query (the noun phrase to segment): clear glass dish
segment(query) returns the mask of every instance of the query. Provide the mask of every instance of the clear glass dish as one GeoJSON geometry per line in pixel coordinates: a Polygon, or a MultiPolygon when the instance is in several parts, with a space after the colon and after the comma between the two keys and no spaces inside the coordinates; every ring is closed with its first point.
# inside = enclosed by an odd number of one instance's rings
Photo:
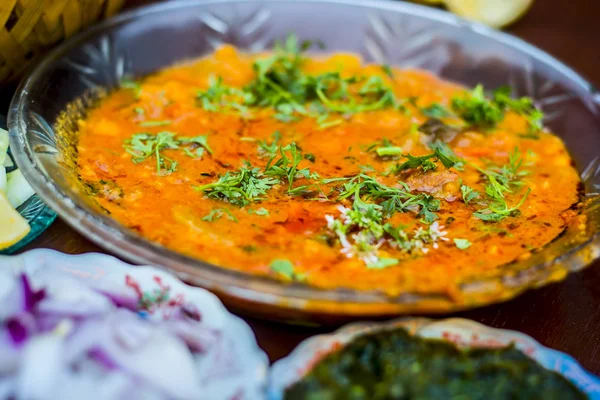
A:
{"type": "Polygon", "coordinates": [[[239,310],[271,319],[294,321],[331,322],[338,317],[416,313],[442,313],[506,300],[528,289],[563,279],[568,273],[585,267],[600,255],[600,243],[597,228],[600,221],[597,193],[600,187],[600,93],[570,68],[538,49],[518,39],[441,11],[406,3],[351,0],[209,0],[205,1],[172,1],[133,11],[104,22],[66,42],[50,53],[22,83],[11,105],[9,117],[11,144],[16,160],[39,195],[73,227],[105,249],[133,262],[160,266],[171,270],[186,281],[214,291],[239,310]],[[481,83],[491,88],[510,83],[517,95],[531,96],[546,114],[545,124],[564,139],[583,178],[586,200],[582,211],[588,216],[589,228],[585,234],[570,226],[560,237],[525,261],[507,265],[494,277],[461,282],[456,293],[404,293],[393,298],[378,292],[359,292],[346,289],[323,290],[300,284],[290,284],[225,269],[190,258],[148,241],[121,226],[98,208],[81,190],[75,167],[77,138],[74,122],[104,89],[114,87],[125,76],[144,75],[179,61],[203,56],[225,41],[250,51],[261,50],[293,31],[302,39],[321,39],[330,51],[343,50],[360,53],[368,61],[427,69],[447,79],[471,86],[481,83]],[[61,135],[56,135],[56,125],[61,125],[61,135]],[[63,112],[69,103],[66,118],[63,112]]]}
{"type": "MultiPolygon", "coordinates": [[[[52,224],[58,215],[45,204],[41,198],[36,194],[35,194],[16,209],[25,219],[26,219],[30,226],[30,232],[22,239],[8,248],[0,249],[0,255],[6,254],[13,254],[28,244],[36,238],[52,224]]],[[[6,120],[4,116],[0,115],[0,128],[6,128],[6,120]]],[[[9,148],[8,156],[12,158],[12,154],[9,148]]]]}

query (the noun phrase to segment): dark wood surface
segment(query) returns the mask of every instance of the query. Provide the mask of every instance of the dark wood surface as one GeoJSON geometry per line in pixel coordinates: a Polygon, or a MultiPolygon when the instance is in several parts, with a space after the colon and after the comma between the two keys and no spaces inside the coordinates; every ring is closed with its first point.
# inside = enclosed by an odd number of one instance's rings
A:
{"type": "MultiPolygon", "coordinates": [[[[586,368],[596,374],[600,374],[600,261],[586,270],[572,275],[563,282],[527,293],[510,302],[452,315],[458,317],[469,318],[497,328],[518,330],[532,336],[544,345],[571,354],[586,368]]],[[[506,30],[545,50],[568,64],[597,86],[600,86],[600,59],[598,41],[600,37],[600,3],[596,0],[537,0],[530,12],[522,19],[506,30]]],[[[250,319],[246,319],[254,329],[260,345],[274,361],[286,355],[302,340],[323,330],[281,325],[250,319]]],[[[50,248],[69,253],[78,253],[102,250],[75,232],[62,221],[57,220],[44,234],[25,249],[40,248],[50,248]]],[[[130,7],[151,1],[130,0],[130,7]]]]}

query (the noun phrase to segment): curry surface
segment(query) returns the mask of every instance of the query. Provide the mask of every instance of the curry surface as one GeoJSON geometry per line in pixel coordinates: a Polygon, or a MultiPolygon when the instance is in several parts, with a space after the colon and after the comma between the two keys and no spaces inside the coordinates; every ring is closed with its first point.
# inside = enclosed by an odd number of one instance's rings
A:
{"type": "MultiPolygon", "coordinates": [[[[578,200],[579,177],[561,139],[543,130],[536,139],[526,137],[527,119],[510,111],[492,132],[465,127],[447,143],[469,166],[447,170],[441,167],[431,173],[405,171],[401,174],[381,174],[405,159],[379,157],[370,146],[385,140],[414,156],[429,154],[426,135],[414,128],[429,119],[419,109],[435,103],[450,107],[451,98],[465,92],[463,87],[444,81],[424,71],[394,69],[391,77],[378,65],[364,65],[358,57],[348,53],[307,59],[302,68],[308,75],[340,70],[343,75],[380,76],[399,98],[415,99],[406,105],[407,112],[385,109],[355,114],[336,125],[324,129],[311,117],[285,123],[276,119],[271,110],[259,110],[250,120],[232,112],[213,112],[200,107],[196,98],[198,90],[207,90],[210,76],[220,76],[229,87],[242,88],[254,79],[253,61],[266,55],[248,55],[225,46],[206,58],[164,70],[144,79],[137,93],[125,87],[107,96],[81,121],[78,151],[79,174],[101,206],[126,227],[155,242],[213,264],[250,273],[282,276],[270,268],[273,260],[290,260],[296,273],[312,285],[329,288],[344,287],[362,290],[379,289],[393,295],[404,292],[443,292],[452,294],[461,281],[494,274],[507,263],[530,256],[530,252],[552,241],[577,214],[570,209],[578,200]],[[287,195],[287,181],[271,188],[263,200],[240,207],[217,199],[210,199],[193,187],[209,184],[227,172],[237,171],[247,159],[254,167],[264,168],[269,159],[257,150],[261,139],[271,144],[274,131],[281,132],[281,145],[295,142],[302,151],[314,155],[314,160],[301,160],[299,167],[318,173],[321,178],[348,177],[364,172],[391,187],[398,187],[400,180],[406,181],[412,192],[425,192],[441,200],[436,227],[446,234],[425,252],[408,254],[385,244],[378,249],[381,257],[397,258],[401,262],[386,268],[369,268],[361,258],[343,252],[339,241],[322,239],[328,231],[327,214],[338,219],[340,205],[351,207],[351,198],[338,202],[329,199],[287,195]],[[532,189],[518,212],[497,222],[485,222],[472,214],[483,207],[475,201],[464,204],[459,186],[467,185],[485,196],[485,180],[473,165],[483,167],[489,162],[504,166],[516,147],[522,156],[524,174],[521,186],[506,195],[507,204],[514,205],[524,197],[526,187],[532,189]],[[135,164],[123,144],[138,132],[156,133],[167,130],[181,137],[206,136],[213,153],[194,158],[177,149],[166,149],[161,153],[178,163],[176,171],[166,174],[158,173],[154,157],[135,164]],[[205,217],[218,208],[231,212],[209,221],[205,217]],[[467,239],[471,247],[459,249],[453,239],[467,239]],[[146,121],[159,121],[158,126],[139,126],[146,121]]],[[[427,226],[414,211],[393,214],[389,223],[406,225],[408,231],[427,226]]],[[[302,175],[294,180],[294,186],[310,184],[302,175]]],[[[454,116],[443,120],[455,124],[454,116]]]]}

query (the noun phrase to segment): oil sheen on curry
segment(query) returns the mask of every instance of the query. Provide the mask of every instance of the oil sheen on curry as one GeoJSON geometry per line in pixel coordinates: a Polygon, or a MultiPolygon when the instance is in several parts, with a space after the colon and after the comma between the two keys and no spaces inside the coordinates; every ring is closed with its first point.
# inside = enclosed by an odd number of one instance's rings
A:
{"type": "Polygon", "coordinates": [[[513,98],[509,88],[465,88],[422,71],[363,63],[357,55],[344,53],[329,54],[304,52],[308,45],[290,37],[268,54],[247,54],[226,45],[203,59],[171,67],[140,80],[124,81],[119,89],[105,96],[79,124],[78,162],[81,179],[103,209],[124,226],[171,249],[223,267],[326,288],[377,289],[391,294],[438,291],[452,294],[460,282],[497,273],[504,264],[523,259],[558,236],[578,215],[573,206],[578,203],[580,180],[562,140],[542,127],[543,115],[528,98],[513,98]]]}

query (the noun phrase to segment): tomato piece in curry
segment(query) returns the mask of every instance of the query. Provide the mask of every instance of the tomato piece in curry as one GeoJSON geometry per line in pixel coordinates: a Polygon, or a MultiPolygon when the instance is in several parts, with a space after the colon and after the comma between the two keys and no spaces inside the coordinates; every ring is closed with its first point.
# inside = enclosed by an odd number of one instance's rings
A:
{"type": "Polygon", "coordinates": [[[79,124],[78,161],[80,176],[102,208],[120,223],[152,241],[213,264],[253,274],[268,274],[284,280],[299,280],[318,287],[384,291],[392,295],[405,292],[451,292],[460,281],[493,273],[506,264],[526,257],[558,236],[577,214],[571,207],[579,201],[579,178],[563,142],[541,126],[541,113],[528,98],[513,98],[505,87],[485,98],[482,86],[470,90],[423,71],[366,64],[355,54],[308,55],[301,52],[293,38],[270,54],[245,54],[228,45],[199,60],[168,68],[137,81],[128,81],[100,101],[79,124]]]}

